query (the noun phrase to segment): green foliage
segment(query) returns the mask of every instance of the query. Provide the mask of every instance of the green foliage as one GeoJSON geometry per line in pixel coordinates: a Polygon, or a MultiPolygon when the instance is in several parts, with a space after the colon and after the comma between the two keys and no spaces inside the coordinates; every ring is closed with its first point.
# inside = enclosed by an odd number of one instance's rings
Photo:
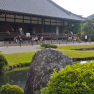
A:
{"type": "Polygon", "coordinates": [[[0,71],[1,73],[5,64],[4,61],[1,61],[0,64],[0,71]]]}
{"type": "Polygon", "coordinates": [[[92,19],[94,16],[94,14],[93,14],[89,16],[88,15],[88,19],[92,19]]]}
{"type": "Polygon", "coordinates": [[[94,17],[88,21],[84,26],[83,28],[84,34],[90,35],[90,37],[93,33],[94,36],[94,17]]]}
{"type": "Polygon", "coordinates": [[[23,89],[16,85],[12,85],[6,84],[8,85],[2,85],[0,92],[0,94],[23,94],[25,92],[22,90],[23,89]]]}
{"type": "Polygon", "coordinates": [[[0,55],[0,73],[3,69],[4,65],[7,65],[8,63],[5,57],[1,54],[0,55]]]}
{"type": "Polygon", "coordinates": [[[48,43],[43,43],[42,42],[41,47],[50,48],[57,48],[57,45],[52,44],[48,43]]]}
{"type": "MultiPolygon", "coordinates": [[[[76,23],[74,24],[70,24],[70,31],[71,31],[75,34],[79,34],[81,30],[81,24],[80,23],[76,23]]],[[[80,36],[79,35],[79,37],[80,37],[80,36]]]]}
{"type": "Polygon", "coordinates": [[[0,54],[0,62],[2,62],[2,60],[5,64],[6,66],[8,63],[4,55],[2,54],[0,54]]]}
{"type": "Polygon", "coordinates": [[[55,69],[53,73],[53,75],[52,73],[49,82],[48,80],[47,87],[41,89],[41,94],[94,94],[94,63],[85,63],[87,64],[84,64],[80,65],[82,64],[69,65],[64,68],[62,68],[58,73],[55,69]]]}

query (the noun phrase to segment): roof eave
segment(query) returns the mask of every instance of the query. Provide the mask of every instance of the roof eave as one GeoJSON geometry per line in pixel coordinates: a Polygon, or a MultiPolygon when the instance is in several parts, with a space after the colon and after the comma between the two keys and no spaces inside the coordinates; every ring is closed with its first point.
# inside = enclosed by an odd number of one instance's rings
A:
{"type": "Polygon", "coordinates": [[[16,14],[20,14],[30,16],[32,15],[33,16],[45,17],[57,19],[67,20],[74,21],[83,22],[87,22],[89,20],[86,18],[82,18],[86,20],[81,20],[69,19],[65,18],[55,17],[44,15],[35,14],[27,13],[19,12],[6,10],[1,10],[0,8],[0,12],[4,13],[7,12],[5,13],[9,13],[13,14],[11,13],[16,14]]]}

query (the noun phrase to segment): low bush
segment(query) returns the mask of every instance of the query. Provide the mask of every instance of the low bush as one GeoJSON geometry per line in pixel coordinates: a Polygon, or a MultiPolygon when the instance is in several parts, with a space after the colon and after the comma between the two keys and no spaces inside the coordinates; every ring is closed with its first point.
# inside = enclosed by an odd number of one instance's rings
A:
{"type": "Polygon", "coordinates": [[[69,65],[64,68],[62,68],[58,73],[55,69],[53,73],[53,75],[52,73],[49,82],[48,80],[47,87],[41,89],[41,94],[94,94],[94,63],[86,63],[88,64],[84,64],[80,65],[82,64],[69,65]]]}
{"type": "Polygon", "coordinates": [[[0,94],[23,94],[24,93],[23,89],[16,85],[12,85],[6,84],[8,85],[2,85],[2,86],[0,90],[0,94]]]}
{"type": "Polygon", "coordinates": [[[1,54],[0,55],[0,73],[3,69],[4,65],[7,65],[8,63],[5,57],[1,54]]]}
{"type": "Polygon", "coordinates": [[[0,54],[0,62],[4,61],[2,62],[4,62],[6,66],[8,63],[6,59],[4,55],[3,57],[3,54],[0,54]]]}
{"type": "Polygon", "coordinates": [[[43,43],[42,42],[41,47],[50,48],[57,48],[57,45],[52,44],[48,43],[43,43]]]}

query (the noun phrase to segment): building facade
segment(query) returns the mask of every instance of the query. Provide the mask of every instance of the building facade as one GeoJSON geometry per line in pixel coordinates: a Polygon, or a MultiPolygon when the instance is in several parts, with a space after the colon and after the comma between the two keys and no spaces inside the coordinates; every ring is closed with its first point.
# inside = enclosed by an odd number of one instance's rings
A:
{"type": "Polygon", "coordinates": [[[7,30],[11,31],[11,26],[14,29],[13,32],[18,32],[18,28],[21,27],[23,29],[24,33],[26,33],[28,32],[32,34],[32,29],[34,28],[36,29],[36,33],[43,33],[41,34],[48,33],[53,33],[53,32],[57,35],[61,35],[59,34],[65,35],[65,33],[69,34],[69,25],[72,23],[77,23],[86,22],[87,20],[87,18],[83,18],[83,17],[72,13],[64,9],[52,1],[50,0],[27,0],[29,1],[25,0],[1,0],[0,3],[0,32],[6,32],[7,30]],[[68,32],[65,32],[65,30],[66,28],[67,29],[66,31],[68,32]]]}

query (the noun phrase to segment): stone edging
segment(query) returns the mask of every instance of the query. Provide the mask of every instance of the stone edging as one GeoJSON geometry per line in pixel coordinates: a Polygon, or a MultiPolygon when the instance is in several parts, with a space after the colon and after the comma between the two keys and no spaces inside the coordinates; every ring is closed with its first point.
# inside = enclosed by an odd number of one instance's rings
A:
{"type": "Polygon", "coordinates": [[[31,64],[29,63],[23,64],[19,63],[19,65],[15,65],[7,67],[6,70],[9,71],[16,68],[21,68],[22,67],[29,66],[31,64]]]}

